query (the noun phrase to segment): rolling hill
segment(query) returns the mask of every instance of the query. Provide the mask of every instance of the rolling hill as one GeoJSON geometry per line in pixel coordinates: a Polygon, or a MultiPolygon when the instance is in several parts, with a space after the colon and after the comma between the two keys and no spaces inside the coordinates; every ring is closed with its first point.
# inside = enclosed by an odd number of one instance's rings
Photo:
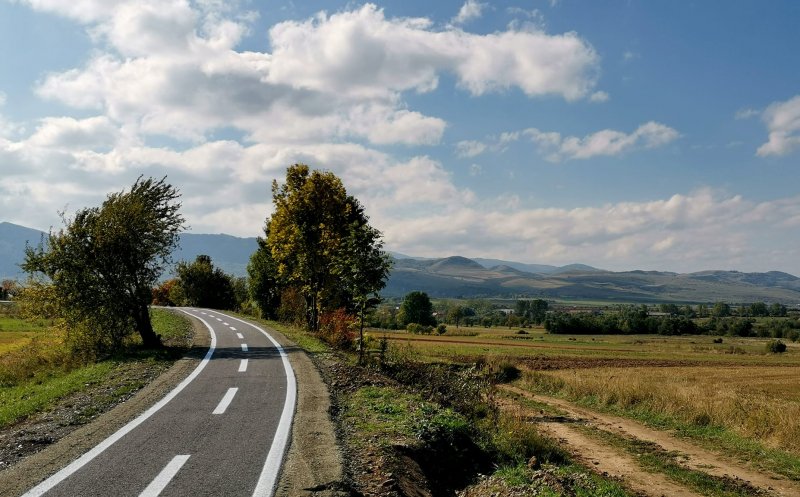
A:
{"type": "MultiPolygon", "coordinates": [[[[519,296],[616,302],[751,302],[760,301],[800,304],[800,278],[784,272],[751,273],[713,270],[685,274],[655,271],[638,271],[612,272],[581,264],[556,266],[480,258],[473,259],[457,256],[435,259],[414,258],[394,253],[394,265],[383,294],[387,296],[402,296],[411,291],[422,290],[434,297],[512,297],[519,296]]],[[[256,238],[243,238],[222,234],[196,234],[186,233],[181,235],[180,246],[173,254],[174,260],[192,260],[199,254],[209,255],[214,263],[228,273],[244,277],[249,257],[257,248],[256,238]]],[[[18,265],[23,260],[25,244],[39,244],[43,232],[4,222],[0,226],[0,278],[22,278],[18,265]]]]}

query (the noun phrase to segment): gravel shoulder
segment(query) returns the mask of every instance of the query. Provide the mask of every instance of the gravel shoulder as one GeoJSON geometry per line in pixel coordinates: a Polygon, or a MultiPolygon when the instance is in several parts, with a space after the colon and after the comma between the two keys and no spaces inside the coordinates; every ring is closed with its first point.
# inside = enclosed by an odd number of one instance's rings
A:
{"type": "MultiPolygon", "coordinates": [[[[210,345],[210,338],[206,328],[198,320],[192,319],[194,334],[193,346],[187,354],[164,372],[158,371],[145,372],[143,379],[148,384],[129,398],[121,398],[116,406],[106,406],[107,412],[93,417],[87,424],[79,425],[69,418],[77,412],[76,405],[90,405],[95,397],[88,391],[80,393],[79,398],[66,399],[53,411],[41,414],[0,432],[0,444],[14,463],[0,466],[0,497],[20,495],[102,441],[162,398],[195,369],[210,345]]],[[[293,427],[292,438],[277,491],[277,496],[338,496],[343,470],[341,453],[336,443],[335,433],[329,414],[330,402],[327,388],[310,358],[278,331],[268,330],[285,349],[296,375],[298,387],[298,402],[293,427]]]]}

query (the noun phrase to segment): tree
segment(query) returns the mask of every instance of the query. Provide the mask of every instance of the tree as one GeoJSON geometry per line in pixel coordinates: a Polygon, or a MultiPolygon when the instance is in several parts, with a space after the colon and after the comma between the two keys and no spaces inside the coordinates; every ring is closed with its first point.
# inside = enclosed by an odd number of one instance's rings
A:
{"type": "Polygon", "coordinates": [[[425,326],[436,326],[436,320],[432,313],[432,304],[426,292],[414,291],[405,296],[404,300],[401,306],[400,313],[402,317],[402,325],[406,326],[411,323],[415,323],[425,326]]]}
{"type": "Polygon", "coordinates": [[[167,265],[171,263],[170,254],[177,245],[179,232],[184,228],[184,220],[179,212],[178,191],[164,180],[139,177],[129,190],[110,194],[100,207],[86,208],[77,212],[72,220],[63,218],[65,226],[59,232],[50,232],[46,243],[35,248],[27,247],[23,269],[32,275],[42,274],[52,282],[58,304],[69,324],[84,324],[95,337],[94,346],[118,348],[125,337],[137,330],[145,347],[161,347],[160,338],[153,332],[148,306],[152,298],[152,288],[167,265]]]}
{"type": "Polygon", "coordinates": [[[447,317],[448,321],[454,323],[457,329],[459,327],[461,320],[464,316],[464,308],[459,305],[454,305],[449,309],[447,313],[447,317]]]}
{"type": "Polygon", "coordinates": [[[368,218],[364,214],[363,213],[351,222],[346,238],[340,243],[340,249],[336,254],[333,261],[333,274],[338,277],[341,285],[351,297],[359,317],[359,362],[363,362],[364,348],[364,338],[363,333],[365,312],[379,303],[378,293],[385,285],[391,265],[391,257],[382,250],[383,244],[380,231],[370,226],[367,222],[368,218]]]}
{"type": "Polygon", "coordinates": [[[306,300],[307,325],[311,330],[318,331],[320,311],[344,307],[351,311],[364,307],[363,296],[379,291],[388,271],[387,259],[381,249],[379,232],[370,227],[362,205],[352,196],[348,195],[340,179],[334,173],[312,170],[304,164],[296,164],[287,168],[286,181],[281,185],[274,181],[272,187],[274,212],[267,222],[265,230],[266,240],[258,249],[270,252],[258,257],[267,267],[271,258],[275,280],[281,288],[296,287],[306,300]]]}
{"type": "Polygon", "coordinates": [[[731,309],[729,304],[722,302],[716,302],[712,308],[710,314],[715,317],[726,317],[731,315],[731,309]]]}
{"type": "Polygon", "coordinates": [[[220,309],[233,309],[235,305],[235,298],[232,278],[220,269],[214,267],[211,258],[207,255],[198,255],[193,263],[179,262],[175,269],[188,304],[192,306],[220,309]]]}
{"type": "MultiPolygon", "coordinates": [[[[270,319],[277,319],[280,306],[282,289],[278,281],[277,267],[265,238],[258,237],[258,248],[251,256],[247,269],[249,280],[249,296],[259,307],[262,317],[270,319]]],[[[267,230],[267,239],[269,235],[267,230]]]]}
{"type": "Polygon", "coordinates": [[[783,317],[787,315],[787,309],[785,305],[778,303],[772,303],[769,308],[769,315],[776,317],[783,317]]]}

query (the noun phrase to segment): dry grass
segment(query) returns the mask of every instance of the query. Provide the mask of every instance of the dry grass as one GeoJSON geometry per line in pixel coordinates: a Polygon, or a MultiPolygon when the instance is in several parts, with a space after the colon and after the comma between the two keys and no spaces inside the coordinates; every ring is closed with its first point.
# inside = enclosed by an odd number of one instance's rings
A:
{"type": "Polygon", "coordinates": [[[759,440],[769,446],[778,447],[791,453],[800,455],[800,390],[797,385],[797,367],[742,366],[734,367],[717,366],[713,367],[637,368],[604,368],[526,373],[525,380],[531,389],[561,394],[574,399],[591,399],[607,406],[625,409],[641,409],[656,415],[666,415],[686,423],[701,426],[711,425],[725,427],[744,437],[759,440]]]}

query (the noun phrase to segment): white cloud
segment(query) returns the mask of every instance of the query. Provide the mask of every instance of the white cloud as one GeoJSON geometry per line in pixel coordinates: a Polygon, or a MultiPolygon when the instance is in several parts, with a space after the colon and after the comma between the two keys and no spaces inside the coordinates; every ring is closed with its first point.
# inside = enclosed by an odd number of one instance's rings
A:
{"type": "MultiPolygon", "coordinates": [[[[580,261],[611,269],[628,270],[633,268],[690,271],[713,268],[725,269],[749,267],[751,271],[773,269],[789,258],[800,254],[795,245],[779,251],[766,251],[762,246],[787,246],[779,242],[787,220],[794,219],[800,224],[800,196],[760,203],[704,189],[686,195],[677,194],[665,199],[645,202],[623,202],[569,209],[543,208],[524,208],[516,198],[509,202],[494,200],[487,204],[465,206],[447,213],[412,219],[391,219],[386,235],[389,246],[402,252],[423,256],[442,256],[442,240],[446,240],[448,253],[527,261],[561,264],[580,261]]],[[[788,268],[784,270],[797,271],[800,267],[788,268]]]]}
{"type": "Polygon", "coordinates": [[[482,174],[483,173],[483,169],[481,165],[472,163],[470,166],[469,171],[470,176],[478,176],[482,174]]]}
{"type": "Polygon", "coordinates": [[[746,119],[756,116],[761,113],[758,110],[750,108],[742,108],[737,111],[735,115],[735,119],[739,120],[746,119]]]}
{"type": "Polygon", "coordinates": [[[608,101],[610,97],[608,93],[603,91],[598,91],[591,94],[590,99],[591,102],[600,103],[608,101]]]}
{"type": "Polygon", "coordinates": [[[761,156],[776,155],[785,155],[800,147],[800,94],[786,101],[773,103],[763,112],[762,117],[767,126],[769,133],[768,142],[760,146],[757,151],[757,155],[761,156]]]}
{"type": "Polygon", "coordinates": [[[456,143],[456,154],[460,157],[465,158],[469,158],[474,157],[481,154],[487,149],[487,145],[483,142],[471,140],[467,140],[456,143]]]}
{"type": "Polygon", "coordinates": [[[464,24],[481,17],[483,10],[489,5],[475,0],[467,0],[462,6],[457,14],[452,21],[455,24],[464,24]]]}
{"type": "Polygon", "coordinates": [[[637,148],[653,148],[665,145],[677,139],[680,135],[676,130],[660,123],[651,121],[640,126],[633,132],[629,134],[619,131],[608,129],[599,131],[583,137],[568,136],[564,137],[556,132],[543,132],[535,128],[529,128],[523,132],[538,146],[540,152],[546,155],[547,160],[554,162],[575,159],[586,159],[598,156],[615,156],[637,148]]]}

